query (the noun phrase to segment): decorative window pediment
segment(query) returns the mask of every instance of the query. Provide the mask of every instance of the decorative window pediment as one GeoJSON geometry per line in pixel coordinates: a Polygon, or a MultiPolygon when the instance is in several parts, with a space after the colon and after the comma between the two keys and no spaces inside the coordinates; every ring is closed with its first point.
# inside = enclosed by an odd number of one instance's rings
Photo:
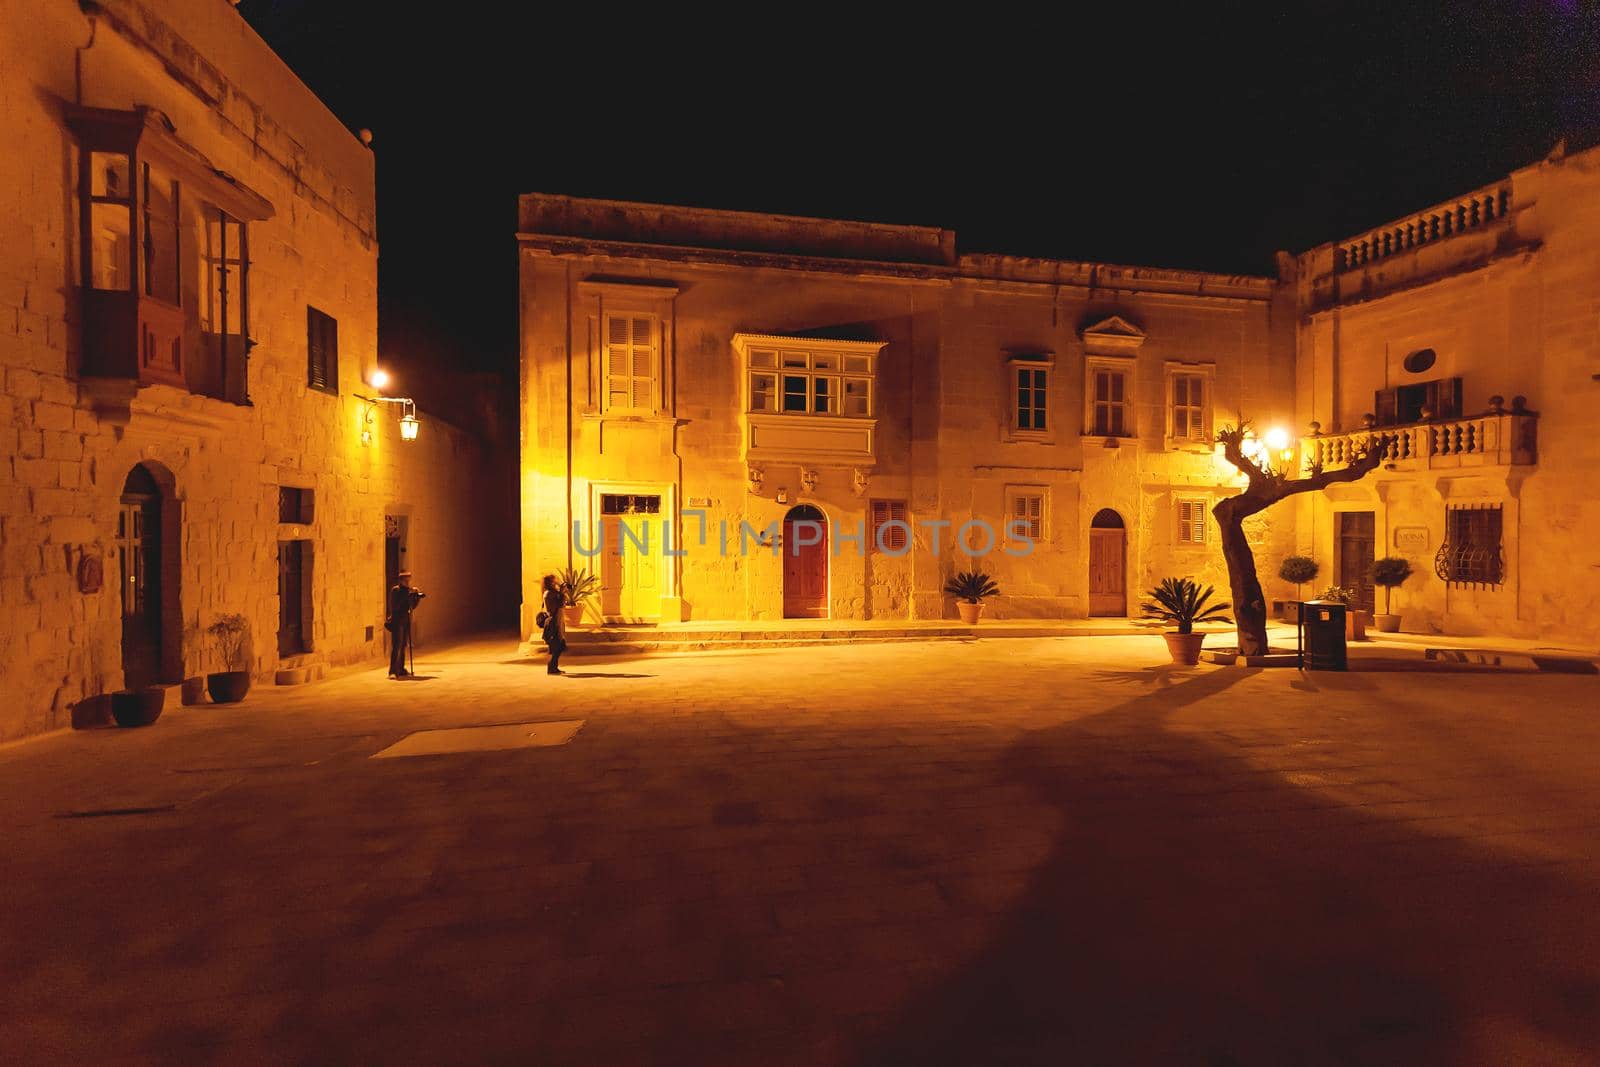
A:
{"type": "Polygon", "coordinates": [[[1131,354],[1141,347],[1146,338],[1145,332],[1137,326],[1120,316],[1114,315],[1082,329],[1081,336],[1086,352],[1093,354],[1131,354]]]}

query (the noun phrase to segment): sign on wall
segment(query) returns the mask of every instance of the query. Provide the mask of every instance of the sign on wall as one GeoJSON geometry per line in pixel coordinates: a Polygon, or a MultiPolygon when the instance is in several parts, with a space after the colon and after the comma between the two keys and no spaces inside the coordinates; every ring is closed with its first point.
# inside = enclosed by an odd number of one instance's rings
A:
{"type": "Polygon", "coordinates": [[[1418,526],[1396,527],[1394,533],[1394,546],[1397,550],[1415,552],[1421,552],[1427,550],[1429,541],[1427,528],[1418,526]]]}

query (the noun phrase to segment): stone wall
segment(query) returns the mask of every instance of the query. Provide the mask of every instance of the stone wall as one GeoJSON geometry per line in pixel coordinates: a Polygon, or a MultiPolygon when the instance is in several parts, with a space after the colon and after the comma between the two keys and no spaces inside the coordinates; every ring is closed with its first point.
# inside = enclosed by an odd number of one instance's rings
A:
{"type": "Polygon", "coordinates": [[[476,506],[494,491],[485,480],[490,455],[479,438],[424,415],[419,440],[401,443],[393,409],[374,412],[356,396],[377,359],[374,157],[280,62],[224,0],[181,0],[155,5],[107,1],[93,19],[69,0],[0,0],[0,118],[6,150],[0,158],[0,558],[0,741],[65,726],[74,701],[124,683],[116,523],[124,483],[135,464],[144,464],[161,487],[169,533],[163,674],[173,680],[220,666],[198,631],[222,613],[245,613],[254,631],[252,671],[264,682],[282,665],[326,666],[368,661],[382,654],[385,516],[408,515],[407,560],[429,597],[419,617],[419,637],[431,639],[478,624],[489,612],[499,561],[477,547],[476,506]],[[274,217],[250,226],[249,406],[194,395],[170,386],[147,386],[114,411],[81,379],[84,313],[78,291],[77,143],[63,116],[71,102],[102,108],[156,107],[170,119],[176,136],[272,203],[274,217]],[[279,542],[301,538],[313,544],[310,651],[280,662],[277,645],[279,542]],[[307,306],[338,320],[337,396],[307,388],[307,306]],[[316,509],[311,524],[278,525],[280,486],[312,488],[316,509]],[[79,591],[86,557],[104,565],[100,591],[79,591]]]}
{"type": "MultiPolygon", "coordinates": [[[[828,617],[846,619],[954,618],[956,608],[942,587],[953,572],[977,567],[996,577],[1004,593],[988,606],[996,617],[1080,617],[1088,613],[1089,524],[1103,507],[1117,510],[1127,529],[1126,609],[1137,615],[1139,594],[1164,576],[1189,575],[1227,587],[1213,522],[1203,545],[1178,545],[1176,499],[1218,500],[1242,484],[1209,446],[1168,441],[1169,370],[1204,369],[1211,415],[1219,424],[1242,410],[1263,426],[1287,422],[1292,410],[1293,309],[1272,280],[953,254],[943,267],[922,259],[872,260],[871,251],[896,245],[895,227],[877,227],[861,250],[834,246],[849,235],[826,220],[774,220],[717,211],[705,242],[692,237],[706,212],[531,196],[522,204],[523,630],[530,631],[540,575],[569,564],[601,569],[572,546],[572,520],[588,521],[596,492],[658,492],[685,556],[662,560],[662,619],[781,619],[784,561],[770,551],[740,552],[739,528],[769,528],[797,503],[816,505],[839,531],[867,530],[873,500],[905,501],[916,534],[904,557],[837,544],[828,561],[828,617]],[[867,465],[814,456],[757,464],[747,449],[745,362],[733,342],[739,333],[846,339],[881,343],[875,371],[875,456],[867,465]],[[653,307],[667,327],[658,410],[647,416],[606,416],[598,396],[597,333],[607,299],[653,307]],[[1086,437],[1086,360],[1103,343],[1127,354],[1134,383],[1136,433],[1120,441],[1086,437]],[[962,524],[977,519],[1004,533],[1009,491],[1025,488],[1047,496],[1044,535],[1027,555],[1008,553],[1003,539],[978,559],[953,547],[962,524]],[[1013,358],[1021,353],[1048,367],[1048,433],[1015,433],[1013,358]],[[631,241],[591,221],[619,215],[651,220],[631,241]],[[1136,336],[1095,340],[1095,329],[1113,319],[1136,336]],[[699,518],[679,519],[684,508],[704,510],[709,539],[698,545],[699,518]],[[672,248],[645,247],[655,231],[672,232],[672,248]],[[928,521],[945,521],[937,554],[928,521]],[[794,247],[773,248],[770,238],[781,231],[794,247]]],[[[1270,515],[1253,526],[1266,563],[1292,547],[1292,516],[1270,515]]],[[[925,231],[907,227],[910,248],[925,231]]]]}
{"type": "Polygon", "coordinates": [[[1505,215],[1482,214],[1480,225],[1402,252],[1396,247],[1379,263],[1336,270],[1332,245],[1302,256],[1298,407],[1304,420],[1318,419],[1326,433],[1359,432],[1377,391],[1431,379],[1460,377],[1463,416],[1487,412],[1496,396],[1508,410],[1519,395],[1536,415],[1537,453],[1518,463],[1472,453],[1381,469],[1363,481],[1299,505],[1301,547],[1324,563],[1325,579],[1332,581],[1339,512],[1370,511],[1375,515],[1377,554],[1409,557],[1417,573],[1393,594],[1405,630],[1445,633],[1498,633],[1590,647],[1600,642],[1600,555],[1590,534],[1600,519],[1593,483],[1600,450],[1592,425],[1600,311],[1600,149],[1519,169],[1490,191],[1504,191],[1505,215]],[[1446,583],[1435,572],[1435,555],[1446,536],[1446,509],[1464,504],[1496,505],[1503,515],[1504,582],[1497,584],[1446,583]],[[1425,348],[1434,352],[1433,365],[1414,374],[1405,367],[1406,356],[1425,348]]]}

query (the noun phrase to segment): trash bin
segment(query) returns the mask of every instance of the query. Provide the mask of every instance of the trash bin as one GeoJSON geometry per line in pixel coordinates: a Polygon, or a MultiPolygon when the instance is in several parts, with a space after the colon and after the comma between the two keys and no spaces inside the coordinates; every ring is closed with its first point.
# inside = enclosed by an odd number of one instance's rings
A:
{"type": "Polygon", "coordinates": [[[1305,668],[1311,670],[1347,671],[1346,621],[1346,605],[1335,602],[1309,601],[1301,606],[1300,627],[1305,668]]]}

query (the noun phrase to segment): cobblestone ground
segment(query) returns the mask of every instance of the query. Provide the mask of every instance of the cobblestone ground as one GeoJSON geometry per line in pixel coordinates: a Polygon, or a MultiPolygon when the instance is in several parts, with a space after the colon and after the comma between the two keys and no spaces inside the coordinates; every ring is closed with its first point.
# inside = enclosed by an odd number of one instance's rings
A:
{"type": "Polygon", "coordinates": [[[513,642],[477,643],[418,658],[428,680],[397,684],[365,672],[294,690],[257,690],[243,706],[172,709],[153,729],[64,734],[0,750],[0,1059],[9,1062],[697,1064],[1591,1064],[1600,1042],[1600,679],[1559,675],[1347,674],[1168,668],[1156,637],[904,644],[575,663],[566,679],[515,658],[513,642]],[[370,756],[416,729],[574,718],[586,724],[566,746],[375,760],[370,756]]]}

